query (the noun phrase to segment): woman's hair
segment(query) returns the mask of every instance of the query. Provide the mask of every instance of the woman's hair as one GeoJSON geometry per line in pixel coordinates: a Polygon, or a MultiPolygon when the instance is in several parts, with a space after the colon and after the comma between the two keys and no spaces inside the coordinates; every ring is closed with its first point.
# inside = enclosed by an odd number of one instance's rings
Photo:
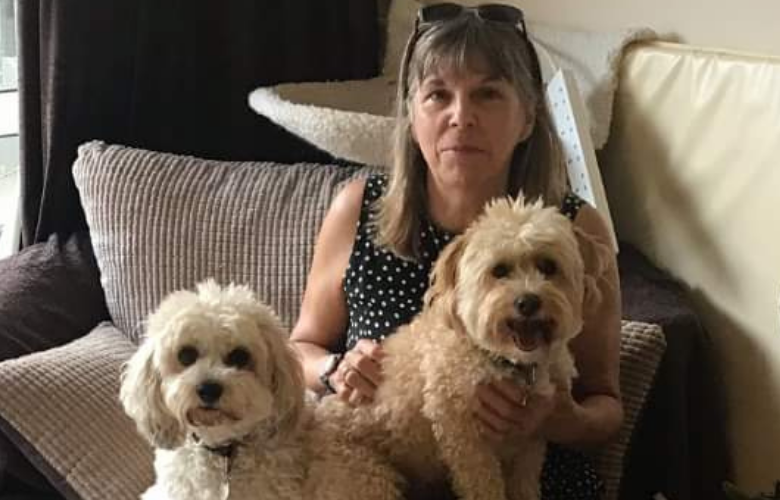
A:
{"type": "Polygon", "coordinates": [[[419,147],[412,136],[410,110],[414,96],[423,80],[433,72],[446,69],[466,72],[476,67],[476,61],[486,65],[489,73],[510,82],[517,91],[520,101],[535,117],[534,127],[530,136],[516,147],[511,161],[508,194],[516,197],[521,191],[527,199],[541,198],[546,205],[560,205],[568,183],[559,144],[546,106],[535,54],[525,34],[512,25],[482,20],[473,15],[462,15],[453,20],[427,25],[411,35],[406,48],[400,74],[396,104],[396,121],[392,168],[386,193],[377,201],[376,235],[378,243],[404,258],[415,260],[419,257],[419,234],[423,215],[426,211],[426,182],[427,168],[419,147]]]}

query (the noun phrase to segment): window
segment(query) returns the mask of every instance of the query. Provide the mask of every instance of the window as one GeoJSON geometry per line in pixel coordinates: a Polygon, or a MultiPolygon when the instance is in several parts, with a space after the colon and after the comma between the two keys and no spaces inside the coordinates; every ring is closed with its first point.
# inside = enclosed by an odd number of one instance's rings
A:
{"type": "Polygon", "coordinates": [[[19,221],[19,135],[18,68],[16,26],[16,12],[14,0],[0,0],[0,259],[15,251],[18,243],[19,221]]]}

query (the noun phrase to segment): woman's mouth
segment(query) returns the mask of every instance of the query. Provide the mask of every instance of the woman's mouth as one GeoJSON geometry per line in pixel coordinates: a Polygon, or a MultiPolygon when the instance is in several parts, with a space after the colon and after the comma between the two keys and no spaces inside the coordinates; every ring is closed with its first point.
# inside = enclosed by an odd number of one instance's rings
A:
{"type": "Polygon", "coordinates": [[[458,154],[476,154],[485,152],[480,148],[475,146],[465,145],[453,145],[455,146],[450,146],[443,149],[443,152],[448,152],[458,154]]]}

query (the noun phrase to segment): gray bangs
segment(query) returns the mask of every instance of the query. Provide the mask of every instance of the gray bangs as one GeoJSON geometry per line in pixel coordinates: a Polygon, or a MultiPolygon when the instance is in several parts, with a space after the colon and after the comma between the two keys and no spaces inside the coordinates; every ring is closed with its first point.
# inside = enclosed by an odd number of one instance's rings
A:
{"type": "Polygon", "coordinates": [[[473,71],[485,72],[492,78],[505,79],[518,89],[520,100],[535,104],[539,96],[533,84],[534,80],[530,71],[530,53],[516,28],[487,21],[483,21],[471,15],[465,15],[456,21],[434,25],[421,34],[415,48],[415,56],[411,59],[416,62],[409,70],[409,82],[410,95],[414,94],[422,81],[432,74],[451,71],[457,74],[467,73],[473,71]],[[485,29],[488,22],[491,29],[485,29]]]}

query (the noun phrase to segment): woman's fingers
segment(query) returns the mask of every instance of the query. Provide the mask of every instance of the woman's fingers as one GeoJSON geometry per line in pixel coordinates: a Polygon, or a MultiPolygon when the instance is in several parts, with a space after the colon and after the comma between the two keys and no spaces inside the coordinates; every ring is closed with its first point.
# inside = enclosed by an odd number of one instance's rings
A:
{"type": "Polygon", "coordinates": [[[381,366],[373,359],[364,355],[357,355],[350,358],[347,362],[350,368],[359,374],[369,383],[375,388],[381,383],[382,379],[381,366]]]}
{"type": "Polygon", "coordinates": [[[506,431],[513,424],[519,424],[523,422],[524,416],[524,411],[523,400],[528,396],[524,395],[508,397],[503,389],[498,388],[496,383],[490,384],[481,384],[476,391],[478,406],[480,409],[480,415],[489,415],[506,423],[506,431]]]}
{"type": "Polygon", "coordinates": [[[343,401],[349,403],[354,391],[352,388],[341,382],[339,387],[337,387],[337,396],[343,401]]]}
{"type": "MultiPolygon", "coordinates": [[[[345,365],[343,377],[345,384],[354,390],[358,395],[354,397],[361,396],[368,400],[372,400],[377,386],[369,380],[358,370],[351,366],[345,365]]],[[[355,400],[359,403],[363,401],[355,400]]]]}
{"type": "Polygon", "coordinates": [[[510,421],[500,416],[491,408],[484,404],[479,403],[475,411],[477,418],[484,424],[489,436],[493,434],[493,437],[505,435],[509,431],[512,425],[510,421]]]}
{"type": "Polygon", "coordinates": [[[364,339],[357,343],[355,347],[345,355],[343,362],[350,368],[354,370],[375,388],[382,382],[381,362],[384,357],[384,353],[379,343],[364,339]]]}
{"type": "Polygon", "coordinates": [[[385,355],[381,343],[367,339],[361,339],[356,344],[354,349],[380,364],[385,355]]]}
{"type": "Polygon", "coordinates": [[[526,406],[528,401],[528,389],[509,379],[498,379],[487,385],[505,400],[519,406],[526,406]]]}
{"type": "Polygon", "coordinates": [[[477,387],[475,415],[484,425],[483,429],[487,439],[494,441],[498,438],[506,438],[508,434],[517,435],[530,435],[540,431],[540,426],[550,412],[551,398],[530,393],[522,386],[509,381],[495,381],[491,383],[481,384],[477,387]]]}
{"type": "Polygon", "coordinates": [[[355,347],[345,354],[333,376],[333,383],[341,399],[353,405],[365,404],[372,401],[377,387],[382,382],[381,361],[384,357],[384,353],[379,343],[366,339],[358,341],[355,347]]]}

